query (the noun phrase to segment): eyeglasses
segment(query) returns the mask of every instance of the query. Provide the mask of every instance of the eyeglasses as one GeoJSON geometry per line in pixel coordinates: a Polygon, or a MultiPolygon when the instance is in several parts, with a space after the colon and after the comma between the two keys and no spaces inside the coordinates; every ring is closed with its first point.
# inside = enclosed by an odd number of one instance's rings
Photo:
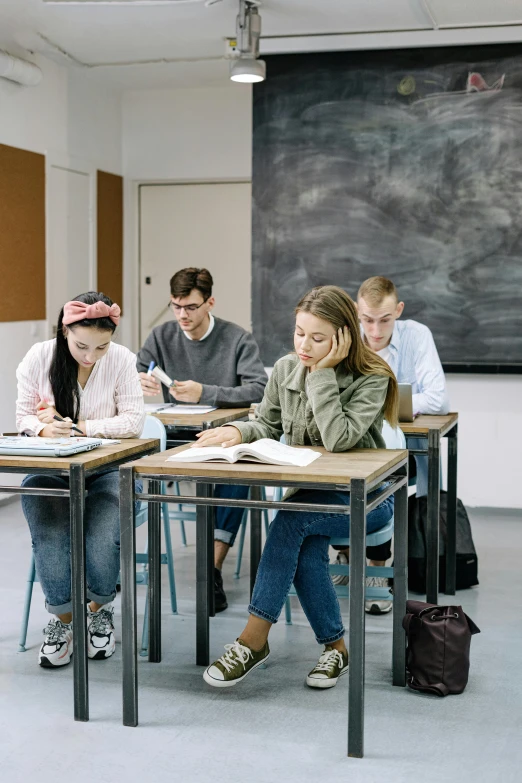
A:
{"type": "Polygon", "coordinates": [[[177,314],[181,313],[182,310],[185,310],[185,312],[194,312],[206,303],[206,298],[200,305],[190,304],[185,306],[181,306],[175,303],[170,300],[168,306],[177,314]]]}

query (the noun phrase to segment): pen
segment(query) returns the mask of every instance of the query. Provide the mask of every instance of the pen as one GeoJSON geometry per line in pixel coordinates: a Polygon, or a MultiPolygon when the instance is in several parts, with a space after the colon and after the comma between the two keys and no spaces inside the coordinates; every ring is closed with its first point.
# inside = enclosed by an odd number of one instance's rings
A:
{"type": "Polygon", "coordinates": [[[151,361],[148,368],[147,375],[151,376],[153,370],[155,366],[155,362],[153,361],[151,361]]]}
{"type": "MultiPolygon", "coordinates": [[[[73,425],[72,428],[74,430],[84,436],[84,433],[80,429],[73,425]]],[[[53,418],[58,421],[62,422],[66,421],[64,419],[57,415],[56,414],[53,418]]]]}

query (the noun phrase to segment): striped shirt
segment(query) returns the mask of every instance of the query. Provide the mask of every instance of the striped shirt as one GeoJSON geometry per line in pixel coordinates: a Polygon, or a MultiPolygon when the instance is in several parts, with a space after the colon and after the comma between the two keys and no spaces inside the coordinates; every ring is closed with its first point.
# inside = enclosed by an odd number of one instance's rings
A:
{"type": "MultiPolygon", "coordinates": [[[[95,363],[84,389],[78,384],[80,404],[79,420],[85,421],[86,435],[90,437],[119,438],[140,437],[145,419],[143,394],[136,368],[136,357],[130,350],[112,341],[107,353],[95,363]]],[[[42,399],[50,405],[55,405],[49,377],[49,371],[55,344],[55,339],[34,344],[17,368],[18,394],[16,408],[17,431],[36,437],[45,425],[39,421],[36,414],[38,404],[42,399]]]]}
{"type": "Polygon", "coordinates": [[[390,354],[387,360],[399,383],[412,384],[413,412],[417,414],[446,414],[449,410],[449,401],[446,389],[445,377],[432,334],[428,327],[414,320],[396,320],[391,340],[389,344],[390,354]]]}

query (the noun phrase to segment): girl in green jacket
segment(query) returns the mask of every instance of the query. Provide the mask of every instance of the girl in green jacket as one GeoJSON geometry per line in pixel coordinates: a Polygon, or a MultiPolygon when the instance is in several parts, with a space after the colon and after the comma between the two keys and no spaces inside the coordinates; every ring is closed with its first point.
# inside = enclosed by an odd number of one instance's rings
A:
{"type": "MultiPolygon", "coordinates": [[[[285,356],[276,363],[253,422],[236,423],[201,433],[195,447],[215,445],[231,446],[268,437],[278,440],[283,434],[288,445],[322,446],[331,452],[342,452],[354,448],[386,448],[381,433],[384,417],[394,428],[397,424],[398,388],[392,369],[361,340],[356,305],[343,289],[334,286],[313,288],[297,305],[294,336],[295,353],[285,356]]],[[[331,688],[348,669],[348,656],[344,640],[345,633],[338,600],[329,572],[329,539],[346,537],[348,515],[284,510],[278,512],[271,526],[259,566],[246,627],[234,643],[225,645],[226,653],[206,669],[203,679],[213,687],[230,687],[241,681],[251,671],[266,661],[269,655],[268,637],[271,627],[278,620],[292,582],[318,642],[325,646],[318,663],[305,679],[308,686],[316,688],[331,688]]],[[[349,504],[349,492],[302,489],[295,492],[288,500],[308,503],[349,504]]],[[[393,495],[367,515],[367,532],[374,532],[388,523],[393,513],[393,495]]]]}

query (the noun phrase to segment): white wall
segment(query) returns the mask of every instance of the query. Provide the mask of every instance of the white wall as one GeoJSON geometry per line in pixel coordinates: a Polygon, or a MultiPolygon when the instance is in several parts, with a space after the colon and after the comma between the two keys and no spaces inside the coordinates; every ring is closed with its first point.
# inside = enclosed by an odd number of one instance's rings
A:
{"type": "MultiPolygon", "coordinates": [[[[251,179],[251,90],[237,85],[228,85],[222,89],[167,90],[125,93],[123,100],[123,155],[125,176],[136,181],[184,181],[244,178],[251,179]]],[[[522,377],[466,375],[450,375],[448,381],[452,410],[459,411],[459,495],[467,505],[522,508],[522,494],[519,489],[522,472],[522,449],[519,442],[522,431],[522,377]]],[[[137,206],[136,193],[129,182],[126,207],[126,247],[132,284],[136,284],[133,260],[137,258],[136,228],[137,224],[137,206]]]]}
{"type": "MultiPolygon", "coordinates": [[[[252,115],[251,86],[228,83],[221,88],[208,88],[142,91],[128,91],[123,94],[123,164],[125,179],[125,256],[127,260],[125,283],[125,304],[127,312],[134,310],[138,299],[138,182],[218,182],[251,180],[252,115]]],[[[138,324],[136,318],[126,334],[127,342],[138,348],[138,324]]],[[[238,289],[249,288],[250,270],[238,270],[238,289]]],[[[209,259],[207,264],[214,274],[215,266],[209,259]]]]}
{"type": "MultiPolygon", "coordinates": [[[[24,88],[0,78],[0,143],[45,154],[48,161],[55,161],[62,165],[71,158],[80,159],[92,167],[121,174],[121,101],[118,95],[90,82],[84,72],[65,69],[40,56],[34,60],[43,70],[43,79],[37,87],[24,88]]],[[[0,324],[0,343],[2,347],[2,383],[0,387],[0,431],[15,431],[14,407],[16,396],[15,370],[18,364],[32,344],[47,337],[46,322],[21,322],[0,324]]],[[[54,321],[55,314],[48,313],[48,318],[54,321]]]]}

